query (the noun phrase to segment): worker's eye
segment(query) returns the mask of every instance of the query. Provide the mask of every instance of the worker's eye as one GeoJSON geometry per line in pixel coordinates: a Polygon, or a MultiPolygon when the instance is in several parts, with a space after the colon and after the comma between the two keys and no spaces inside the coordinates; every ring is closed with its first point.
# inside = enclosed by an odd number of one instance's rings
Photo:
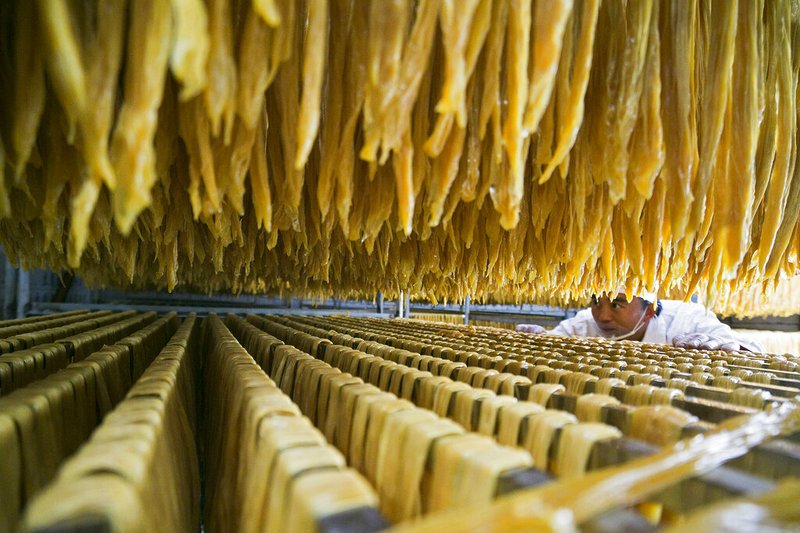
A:
{"type": "Polygon", "coordinates": [[[626,306],[626,304],[622,304],[624,303],[614,301],[611,304],[612,309],[616,310],[620,309],[624,309],[626,306]]]}

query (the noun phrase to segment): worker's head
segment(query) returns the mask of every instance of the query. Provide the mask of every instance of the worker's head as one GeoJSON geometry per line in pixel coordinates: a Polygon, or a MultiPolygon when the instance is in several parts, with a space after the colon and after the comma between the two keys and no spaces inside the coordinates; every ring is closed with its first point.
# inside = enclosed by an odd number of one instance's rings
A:
{"type": "Polygon", "coordinates": [[[592,296],[591,305],[592,316],[605,337],[624,337],[630,340],[642,340],[649,322],[656,313],[652,303],[640,297],[635,297],[629,302],[624,293],[620,292],[612,300],[605,292],[600,296],[592,296]]]}

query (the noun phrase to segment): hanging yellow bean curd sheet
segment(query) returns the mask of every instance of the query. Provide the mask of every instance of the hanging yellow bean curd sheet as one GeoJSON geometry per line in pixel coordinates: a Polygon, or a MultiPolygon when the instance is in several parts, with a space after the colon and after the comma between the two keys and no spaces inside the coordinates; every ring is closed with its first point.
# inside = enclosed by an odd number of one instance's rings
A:
{"type": "Polygon", "coordinates": [[[89,285],[147,289],[273,293],[326,297],[397,296],[401,290],[432,299],[575,304],[600,291],[624,285],[629,293],[647,289],[677,298],[699,291],[710,305],[750,313],[738,292],[747,286],[763,287],[798,273],[800,184],[796,107],[800,57],[798,2],[703,0],[643,2],[584,0],[476,0],[463,4],[446,0],[261,0],[233,4],[220,0],[94,0],[89,3],[39,0],[3,5],[0,46],[10,51],[0,65],[0,154],[4,162],[0,187],[0,244],[14,263],[77,271],[89,285]]]}

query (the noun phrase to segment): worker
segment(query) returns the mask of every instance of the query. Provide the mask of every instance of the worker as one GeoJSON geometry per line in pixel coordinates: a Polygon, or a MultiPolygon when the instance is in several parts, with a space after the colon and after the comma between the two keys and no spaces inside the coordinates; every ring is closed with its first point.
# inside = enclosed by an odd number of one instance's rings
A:
{"type": "Polygon", "coordinates": [[[649,343],[670,344],[679,347],[713,350],[745,350],[753,352],[763,352],[763,348],[756,342],[734,333],[729,326],[720,322],[713,313],[700,304],[659,299],[654,305],[655,295],[647,294],[643,297],[635,296],[629,303],[624,292],[620,291],[613,300],[605,293],[598,297],[593,295],[590,308],[580,311],[575,317],[562,321],[555,329],[548,331],[536,324],[519,324],[516,331],[535,334],[545,333],[564,336],[602,337],[614,340],[626,339],[649,343]]]}

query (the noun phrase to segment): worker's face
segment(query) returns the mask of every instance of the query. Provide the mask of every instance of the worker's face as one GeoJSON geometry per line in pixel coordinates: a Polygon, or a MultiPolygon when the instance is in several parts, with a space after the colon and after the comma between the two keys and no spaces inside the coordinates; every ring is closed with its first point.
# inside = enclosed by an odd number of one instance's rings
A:
{"type": "Polygon", "coordinates": [[[638,334],[631,337],[631,340],[639,340],[643,338],[645,329],[643,326],[649,319],[644,302],[640,297],[634,297],[632,301],[628,302],[624,293],[620,293],[612,300],[604,293],[601,297],[592,296],[591,309],[593,317],[598,326],[606,337],[615,337],[628,334],[638,325],[640,326],[638,334]],[[644,320],[640,321],[644,315],[644,320]]]}

